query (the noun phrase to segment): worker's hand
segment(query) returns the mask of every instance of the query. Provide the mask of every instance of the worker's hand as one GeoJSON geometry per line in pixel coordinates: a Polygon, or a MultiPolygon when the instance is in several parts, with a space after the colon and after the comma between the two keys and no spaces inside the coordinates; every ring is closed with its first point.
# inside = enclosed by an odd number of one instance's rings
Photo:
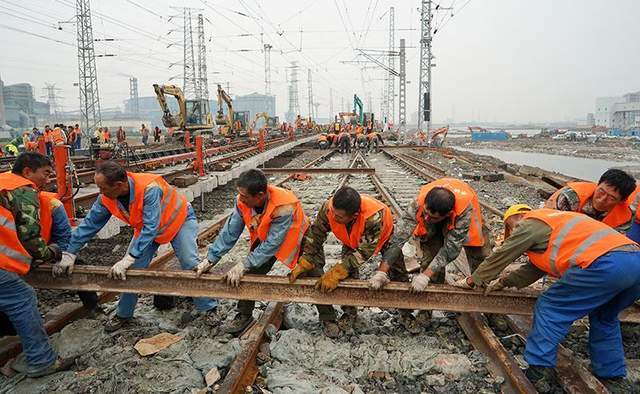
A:
{"type": "Polygon", "coordinates": [[[196,273],[196,277],[200,277],[203,273],[209,272],[210,270],[215,264],[209,261],[208,258],[206,258],[203,260],[195,267],[193,269],[196,273]]]}
{"type": "Polygon", "coordinates": [[[475,287],[475,285],[472,285],[473,283],[470,277],[464,277],[452,283],[453,286],[464,289],[471,289],[475,287]],[[472,284],[469,283],[470,279],[472,284]]]}
{"type": "Polygon", "coordinates": [[[493,281],[488,285],[486,287],[483,294],[486,296],[493,291],[498,291],[503,289],[506,287],[504,283],[501,278],[498,278],[493,281]]]}
{"type": "Polygon", "coordinates": [[[425,273],[420,273],[420,274],[414,277],[410,285],[410,292],[415,293],[421,292],[425,290],[427,287],[430,281],[430,277],[424,274],[425,273]]]}
{"type": "Polygon", "coordinates": [[[52,269],[52,273],[53,277],[65,275],[69,276],[72,274],[76,258],[76,255],[65,251],[62,254],[61,261],[55,264],[52,269]]]}
{"type": "Polygon", "coordinates": [[[108,278],[113,279],[126,280],[126,272],[135,262],[135,258],[128,254],[126,256],[111,267],[108,274],[108,278]]]}
{"type": "Polygon", "coordinates": [[[240,283],[242,277],[247,270],[243,262],[240,262],[235,265],[228,271],[224,275],[222,279],[229,285],[233,287],[238,287],[240,283]]]}
{"type": "Polygon", "coordinates": [[[328,293],[332,291],[337,287],[339,282],[344,279],[348,277],[348,271],[340,262],[331,268],[328,272],[324,273],[316,283],[314,287],[324,293],[328,293]]]}
{"type": "Polygon", "coordinates": [[[304,257],[300,257],[296,265],[291,271],[289,275],[289,283],[294,283],[299,276],[314,269],[314,264],[310,262],[304,257]]]}
{"type": "Polygon", "coordinates": [[[53,243],[51,243],[46,247],[51,251],[53,258],[52,256],[52,260],[47,261],[49,262],[53,262],[55,263],[60,261],[62,257],[62,252],[60,248],[57,244],[53,243]]]}
{"type": "Polygon", "coordinates": [[[388,276],[386,272],[380,271],[379,270],[369,279],[368,284],[369,289],[374,290],[379,290],[383,288],[386,284],[390,282],[389,276],[388,276]]]}

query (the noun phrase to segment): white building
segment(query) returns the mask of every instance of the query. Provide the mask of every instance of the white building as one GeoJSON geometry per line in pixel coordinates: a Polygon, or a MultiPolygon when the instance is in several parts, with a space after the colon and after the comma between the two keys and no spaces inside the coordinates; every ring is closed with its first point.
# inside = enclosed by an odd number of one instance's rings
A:
{"type": "Polygon", "coordinates": [[[640,127],[640,91],[633,93],[629,93],[620,97],[602,97],[596,98],[595,109],[595,125],[611,128],[627,129],[631,127],[640,127]]]}

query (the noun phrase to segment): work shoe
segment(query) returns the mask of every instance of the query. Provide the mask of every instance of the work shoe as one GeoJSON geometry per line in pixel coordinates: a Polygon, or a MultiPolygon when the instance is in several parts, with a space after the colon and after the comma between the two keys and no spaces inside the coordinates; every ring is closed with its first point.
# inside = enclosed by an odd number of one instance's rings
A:
{"type": "Polygon", "coordinates": [[[607,389],[611,394],[623,394],[634,392],[634,388],[630,381],[623,377],[617,377],[613,378],[598,378],[601,382],[607,389]]]}
{"type": "Polygon", "coordinates": [[[252,315],[248,315],[237,313],[234,318],[233,321],[226,325],[222,330],[222,331],[229,334],[236,335],[240,333],[245,330],[248,326],[252,324],[254,320],[252,315]]]}
{"type": "Polygon", "coordinates": [[[105,324],[104,328],[105,332],[114,332],[126,326],[131,322],[132,318],[122,318],[116,315],[115,315],[105,324]]]}
{"type": "Polygon", "coordinates": [[[27,368],[26,375],[30,378],[36,378],[52,374],[58,372],[68,370],[74,363],[74,359],[67,359],[57,358],[53,363],[46,367],[33,368],[31,367],[27,368]]]}
{"type": "Polygon", "coordinates": [[[330,320],[324,320],[326,321],[321,321],[322,326],[322,330],[325,336],[326,336],[333,339],[338,338],[341,336],[341,331],[339,326],[336,321],[330,320]]]}
{"type": "Polygon", "coordinates": [[[558,385],[558,381],[556,373],[554,368],[530,365],[529,368],[524,371],[526,376],[540,393],[549,393],[553,391],[553,386],[558,385]]]}
{"type": "Polygon", "coordinates": [[[217,307],[215,307],[206,311],[190,310],[183,312],[180,318],[179,325],[182,328],[186,327],[187,325],[191,323],[195,320],[202,317],[206,320],[208,324],[213,325],[217,325],[217,320],[216,315],[217,307]]]}
{"type": "Polygon", "coordinates": [[[401,313],[398,319],[398,323],[407,331],[412,334],[418,334],[422,332],[422,327],[417,319],[410,313],[401,313]]]}

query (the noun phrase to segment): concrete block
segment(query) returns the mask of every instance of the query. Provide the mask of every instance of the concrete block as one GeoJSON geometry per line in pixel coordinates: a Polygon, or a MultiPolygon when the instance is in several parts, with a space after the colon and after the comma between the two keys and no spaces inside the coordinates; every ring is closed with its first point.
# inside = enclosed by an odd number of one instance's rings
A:
{"type": "Polygon", "coordinates": [[[188,187],[188,190],[193,194],[194,198],[196,198],[200,196],[202,192],[202,185],[200,184],[196,184],[188,187]]]}
{"type": "Polygon", "coordinates": [[[194,196],[193,192],[189,189],[187,189],[189,188],[181,190],[182,194],[183,193],[187,200],[189,202],[193,201],[194,197],[194,196]]]}

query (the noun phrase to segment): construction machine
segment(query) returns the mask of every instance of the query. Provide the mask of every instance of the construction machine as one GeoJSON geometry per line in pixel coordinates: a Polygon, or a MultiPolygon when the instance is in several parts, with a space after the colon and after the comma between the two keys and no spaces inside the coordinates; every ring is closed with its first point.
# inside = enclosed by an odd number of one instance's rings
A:
{"type": "Polygon", "coordinates": [[[444,142],[449,130],[449,126],[445,126],[447,127],[442,127],[431,131],[431,135],[429,137],[429,145],[431,146],[435,146],[439,147],[443,146],[444,142]]]}
{"type": "Polygon", "coordinates": [[[174,85],[165,85],[153,84],[154,89],[160,106],[163,113],[162,120],[164,126],[168,128],[174,128],[174,138],[181,138],[182,134],[187,131],[191,133],[198,132],[202,133],[207,132],[213,132],[215,127],[209,107],[209,103],[206,99],[190,100],[185,99],[184,95],[181,89],[174,85]],[[172,114],[166,99],[166,95],[172,96],[177,100],[178,106],[178,114],[172,114]]]}
{"type": "Polygon", "coordinates": [[[358,115],[357,116],[357,120],[359,124],[364,124],[363,104],[361,100],[357,95],[358,94],[354,94],[353,103],[353,113],[358,115]]]}

